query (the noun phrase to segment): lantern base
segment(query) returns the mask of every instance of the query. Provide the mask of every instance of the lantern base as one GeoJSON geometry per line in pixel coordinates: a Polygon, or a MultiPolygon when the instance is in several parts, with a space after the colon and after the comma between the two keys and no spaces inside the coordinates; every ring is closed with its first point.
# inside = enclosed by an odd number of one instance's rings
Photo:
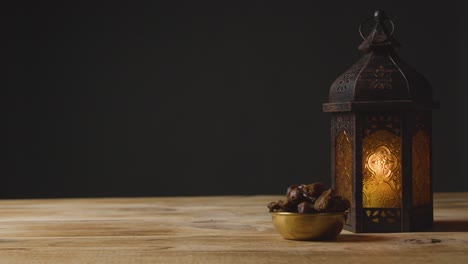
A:
{"type": "Polygon", "coordinates": [[[357,211],[352,210],[344,227],[345,230],[356,233],[380,233],[403,232],[409,232],[426,231],[431,229],[433,224],[433,211],[432,206],[427,205],[421,207],[413,208],[409,218],[409,214],[405,215],[402,214],[401,208],[362,208],[362,214],[357,215],[352,213],[357,211]]]}

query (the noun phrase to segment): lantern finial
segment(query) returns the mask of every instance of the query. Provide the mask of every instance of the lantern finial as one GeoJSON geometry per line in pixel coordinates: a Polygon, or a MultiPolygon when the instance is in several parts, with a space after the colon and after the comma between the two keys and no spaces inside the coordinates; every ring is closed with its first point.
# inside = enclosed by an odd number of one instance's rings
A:
{"type": "Polygon", "coordinates": [[[374,18],[378,20],[382,20],[386,18],[387,18],[385,13],[384,12],[380,10],[376,10],[374,13],[374,18]]]}
{"type": "Polygon", "coordinates": [[[364,41],[359,47],[359,50],[366,52],[377,49],[386,48],[391,48],[395,46],[399,46],[399,44],[393,37],[395,27],[393,21],[382,11],[378,10],[374,12],[373,17],[370,17],[361,24],[359,28],[359,32],[364,41]]]}

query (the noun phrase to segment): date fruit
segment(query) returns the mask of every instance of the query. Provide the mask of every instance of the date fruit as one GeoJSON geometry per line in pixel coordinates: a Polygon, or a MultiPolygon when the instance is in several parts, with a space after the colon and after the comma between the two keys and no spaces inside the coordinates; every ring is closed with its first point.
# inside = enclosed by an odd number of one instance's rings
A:
{"type": "Polygon", "coordinates": [[[322,213],[343,212],[348,210],[351,206],[350,201],[341,196],[334,194],[334,190],[330,189],[326,190],[324,184],[320,182],[315,183],[296,185],[290,185],[286,192],[286,201],[280,200],[276,202],[272,202],[267,205],[270,212],[287,212],[310,213],[322,213]]]}

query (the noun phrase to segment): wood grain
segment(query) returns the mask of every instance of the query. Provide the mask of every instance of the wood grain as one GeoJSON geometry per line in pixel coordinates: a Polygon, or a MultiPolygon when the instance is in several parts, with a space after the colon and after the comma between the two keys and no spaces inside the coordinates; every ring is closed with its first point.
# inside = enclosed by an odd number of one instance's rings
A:
{"type": "Polygon", "coordinates": [[[19,263],[127,263],[291,263],[351,263],[355,262],[392,263],[468,263],[468,193],[442,193],[435,195],[435,227],[431,232],[376,234],[354,234],[343,230],[337,242],[301,242],[284,240],[274,230],[266,206],[269,201],[278,200],[278,196],[143,198],[80,199],[23,200],[0,200],[0,263],[14,264],[19,263]]]}

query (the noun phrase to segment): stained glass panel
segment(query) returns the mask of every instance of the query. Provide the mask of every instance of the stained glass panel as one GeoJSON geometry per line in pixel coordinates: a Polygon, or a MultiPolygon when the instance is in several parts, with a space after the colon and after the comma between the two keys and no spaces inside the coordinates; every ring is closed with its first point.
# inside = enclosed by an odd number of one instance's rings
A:
{"type": "Polygon", "coordinates": [[[383,129],[379,129],[365,137],[363,141],[363,208],[396,208],[401,207],[401,142],[399,137],[393,133],[383,129]]]}
{"type": "Polygon", "coordinates": [[[346,198],[350,201],[352,201],[352,147],[350,139],[345,131],[341,131],[337,136],[335,142],[335,189],[336,193],[346,198]]]}
{"type": "Polygon", "coordinates": [[[418,206],[430,204],[430,141],[430,137],[426,134],[424,130],[420,129],[415,134],[413,137],[412,152],[413,174],[412,172],[413,184],[413,205],[418,206]]]}

